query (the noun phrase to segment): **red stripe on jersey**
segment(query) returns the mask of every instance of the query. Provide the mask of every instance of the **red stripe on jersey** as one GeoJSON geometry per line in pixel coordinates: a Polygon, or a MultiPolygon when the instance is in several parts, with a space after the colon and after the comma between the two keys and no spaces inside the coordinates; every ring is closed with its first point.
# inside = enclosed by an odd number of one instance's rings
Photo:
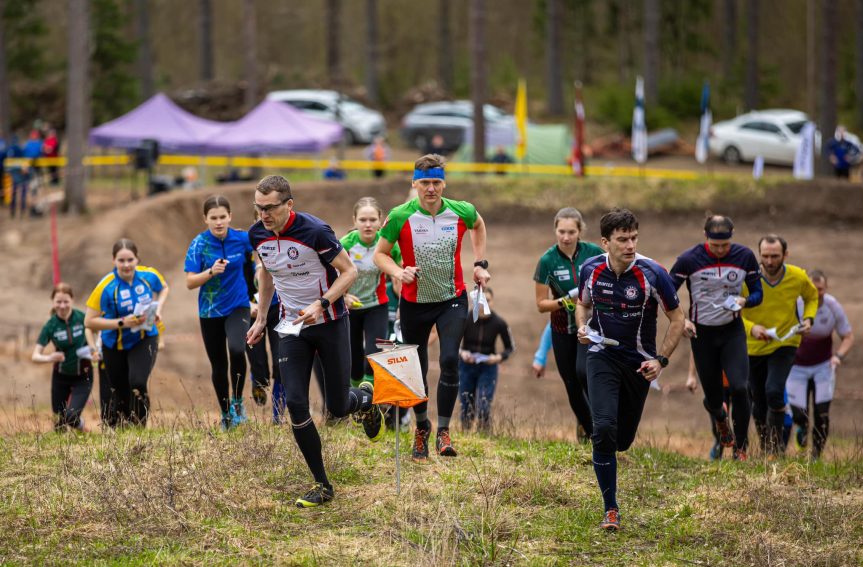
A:
{"type": "Polygon", "coordinates": [[[592,288],[604,270],[607,266],[607,263],[604,262],[596,267],[591,275],[591,286],[592,288]]]}
{"type": "Polygon", "coordinates": [[[458,217],[457,228],[457,246],[455,251],[454,264],[454,280],[456,296],[460,296],[465,289],[462,267],[460,257],[461,247],[464,234],[467,229],[465,222],[461,217],[458,217]]]}
{"type": "MultiPolygon", "coordinates": [[[[404,267],[411,266],[416,266],[416,259],[414,253],[412,231],[409,218],[401,228],[398,240],[402,255],[404,267]]],[[[417,283],[415,279],[412,283],[403,283],[402,290],[402,297],[409,301],[416,303],[417,299],[417,283]]]]}
{"type": "Polygon", "coordinates": [[[637,266],[633,266],[632,271],[638,281],[642,291],[646,297],[647,292],[644,274],[641,269],[637,266]]]}
{"type": "Polygon", "coordinates": [[[386,291],[386,275],[382,273],[380,277],[379,282],[376,288],[376,293],[379,304],[388,303],[388,297],[386,291]]]}

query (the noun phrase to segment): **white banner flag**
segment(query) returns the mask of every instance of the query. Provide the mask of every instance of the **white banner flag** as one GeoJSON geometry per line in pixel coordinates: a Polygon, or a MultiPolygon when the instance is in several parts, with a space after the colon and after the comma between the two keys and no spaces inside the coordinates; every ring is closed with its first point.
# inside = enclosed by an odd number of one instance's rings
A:
{"type": "Polygon", "coordinates": [[[700,131],[696,143],[695,156],[698,163],[703,164],[707,161],[709,152],[709,138],[712,121],[712,112],[708,109],[702,114],[700,124],[700,131]]]}
{"type": "Polygon", "coordinates": [[[813,179],[814,175],[814,163],[815,153],[814,149],[815,135],[815,124],[808,121],[801,131],[801,140],[796,152],[793,167],[793,175],[796,179],[807,180],[813,179]]]}
{"type": "Polygon", "coordinates": [[[763,156],[758,155],[755,159],[753,163],[753,168],[752,175],[755,180],[759,180],[763,177],[764,169],[764,160],[763,156]]]}
{"type": "Polygon", "coordinates": [[[633,159],[641,165],[647,161],[648,148],[647,147],[647,130],[645,120],[644,97],[644,82],[642,77],[638,76],[636,81],[635,102],[633,113],[631,141],[633,159]]]}

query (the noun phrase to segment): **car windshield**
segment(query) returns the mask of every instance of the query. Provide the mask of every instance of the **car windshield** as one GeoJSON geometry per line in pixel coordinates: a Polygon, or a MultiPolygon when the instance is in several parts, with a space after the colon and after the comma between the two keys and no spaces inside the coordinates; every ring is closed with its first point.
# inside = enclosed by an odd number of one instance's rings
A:
{"type": "Polygon", "coordinates": [[[786,127],[795,135],[800,134],[807,121],[803,120],[804,121],[795,121],[786,123],[786,127]]]}
{"type": "Polygon", "coordinates": [[[484,115],[486,119],[491,120],[498,120],[502,118],[505,114],[499,109],[491,105],[484,105],[484,115]]]}

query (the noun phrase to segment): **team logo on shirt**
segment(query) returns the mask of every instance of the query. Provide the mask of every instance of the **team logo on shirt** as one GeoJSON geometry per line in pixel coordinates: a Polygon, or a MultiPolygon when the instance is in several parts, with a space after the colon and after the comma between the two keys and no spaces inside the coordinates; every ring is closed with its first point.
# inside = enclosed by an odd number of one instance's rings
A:
{"type": "Polygon", "coordinates": [[[738,278],[739,277],[737,272],[732,271],[728,273],[727,278],[730,282],[735,282],[738,278]]]}
{"type": "Polygon", "coordinates": [[[137,294],[142,294],[144,291],[144,286],[142,285],[137,285],[135,288],[136,295],[137,294]]]}
{"type": "Polygon", "coordinates": [[[289,246],[287,253],[289,258],[293,260],[296,260],[299,256],[299,250],[292,246],[290,248],[289,246]]]}
{"type": "Polygon", "coordinates": [[[628,286],[624,291],[625,296],[626,298],[631,300],[636,298],[638,294],[638,291],[636,287],[632,286],[628,286]]]}

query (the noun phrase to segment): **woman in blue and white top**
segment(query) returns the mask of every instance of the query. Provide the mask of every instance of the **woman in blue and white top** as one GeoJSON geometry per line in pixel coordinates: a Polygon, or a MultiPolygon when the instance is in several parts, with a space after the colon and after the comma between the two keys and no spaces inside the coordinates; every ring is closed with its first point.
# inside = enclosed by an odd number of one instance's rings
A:
{"type": "Polygon", "coordinates": [[[109,385],[104,391],[109,392],[105,424],[112,427],[126,423],[145,426],[149,413],[150,402],[148,390],[148,381],[157,356],[159,331],[158,326],[169,290],[167,283],[156,269],[139,265],[138,249],[133,241],[123,238],[115,243],[112,250],[114,270],[102,278],[87,300],[85,326],[94,331],[101,331],[102,353],[109,385]]]}
{"type": "Polygon", "coordinates": [[[216,195],[208,198],[203,205],[204,221],[208,229],[195,237],[189,247],[185,260],[186,284],[188,289],[200,288],[198,305],[201,331],[206,351],[212,367],[212,381],[222,413],[221,424],[222,429],[230,429],[246,421],[242,397],[247,367],[245,347],[245,338],[250,325],[250,298],[248,280],[254,269],[251,259],[252,250],[247,232],[230,228],[231,206],[224,196],[216,195]]]}

